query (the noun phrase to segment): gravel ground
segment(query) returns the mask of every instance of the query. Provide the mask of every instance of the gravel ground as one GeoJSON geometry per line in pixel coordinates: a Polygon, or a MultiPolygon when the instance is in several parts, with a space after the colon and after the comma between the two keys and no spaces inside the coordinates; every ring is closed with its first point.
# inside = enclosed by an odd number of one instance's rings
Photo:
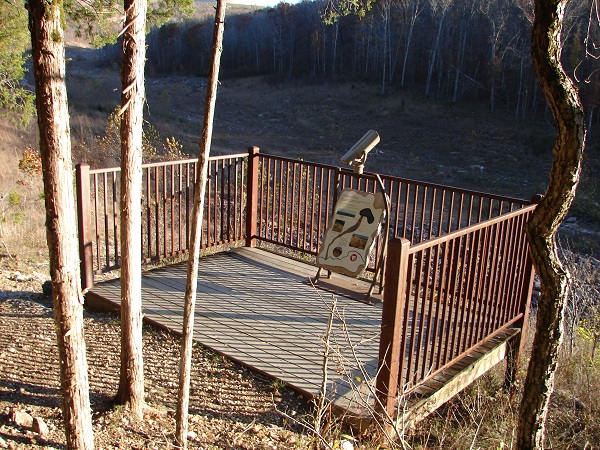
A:
{"type": "MultiPolygon", "coordinates": [[[[15,269],[0,269],[0,448],[65,448],[59,389],[59,374],[51,299],[43,296],[41,286],[46,279],[43,268],[15,269]]],[[[309,410],[307,402],[284,387],[198,345],[194,350],[190,399],[189,448],[206,449],[283,449],[306,448],[308,439],[277,411],[285,411],[292,416],[300,417],[309,410]]],[[[85,326],[93,419],[96,448],[156,449],[173,448],[174,418],[178,382],[179,338],[149,326],[144,327],[144,355],[147,410],[142,421],[134,421],[123,408],[111,407],[111,399],[116,394],[119,368],[119,317],[113,314],[85,312],[85,326]]]]}

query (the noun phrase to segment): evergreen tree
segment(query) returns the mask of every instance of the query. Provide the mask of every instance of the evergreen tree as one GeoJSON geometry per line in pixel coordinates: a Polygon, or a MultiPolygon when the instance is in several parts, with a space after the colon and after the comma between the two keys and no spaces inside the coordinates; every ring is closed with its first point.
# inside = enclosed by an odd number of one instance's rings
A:
{"type": "Polygon", "coordinates": [[[11,0],[0,1],[0,15],[3,21],[3,25],[0,29],[0,113],[4,116],[10,115],[23,125],[27,124],[34,112],[33,93],[24,88],[21,83],[26,71],[24,65],[27,59],[25,52],[28,45],[29,37],[27,30],[27,12],[20,4],[11,0]]]}

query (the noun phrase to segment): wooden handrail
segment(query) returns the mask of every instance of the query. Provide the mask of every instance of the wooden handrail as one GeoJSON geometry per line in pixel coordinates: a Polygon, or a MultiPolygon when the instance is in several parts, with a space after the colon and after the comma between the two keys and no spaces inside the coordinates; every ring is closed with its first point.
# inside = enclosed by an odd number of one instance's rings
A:
{"type": "Polygon", "coordinates": [[[435,240],[427,241],[412,245],[410,249],[411,253],[417,252],[435,245],[452,240],[457,238],[485,228],[505,221],[514,217],[529,213],[535,209],[537,205],[530,205],[519,209],[481,222],[443,235],[435,238],[435,240]]]}
{"type": "Polygon", "coordinates": [[[528,314],[533,274],[524,225],[536,206],[532,205],[413,246],[406,240],[390,243],[382,320],[378,374],[376,382],[380,411],[392,412],[399,386],[410,388],[432,378],[510,327],[520,328],[521,333],[514,337],[511,366],[518,357],[528,314]],[[438,343],[432,349],[430,342],[438,343]]]}

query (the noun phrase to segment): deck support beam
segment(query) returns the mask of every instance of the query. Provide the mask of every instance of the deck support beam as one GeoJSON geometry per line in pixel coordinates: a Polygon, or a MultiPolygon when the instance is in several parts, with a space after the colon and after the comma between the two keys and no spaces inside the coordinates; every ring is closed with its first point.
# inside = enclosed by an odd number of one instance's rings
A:
{"type": "Polygon", "coordinates": [[[535,275],[535,270],[528,252],[525,266],[526,272],[523,277],[523,283],[522,296],[520,306],[521,319],[514,326],[521,329],[519,333],[509,341],[506,358],[507,362],[504,385],[505,389],[513,393],[514,389],[514,385],[520,368],[521,358],[523,352],[529,319],[530,310],[530,306],[533,290],[535,275]]]}
{"type": "Polygon", "coordinates": [[[94,284],[93,253],[92,244],[91,229],[90,192],[90,166],[84,163],[76,165],[76,194],[78,227],[78,235],[79,247],[81,287],[84,292],[92,288],[94,284]]]}
{"type": "Polygon", "coordinates": [[[382,425],[386,431],[391,431],[394,419],[400,373],[400,361],[404,361],[404,351],[401,347],[401,334],[403,315],[407,299],[406,292],[406,279],[408,271],[408,251],[411,244],[409,240],[402,238],[390,240],[388,249],[385,276],[385,285],[383,306],[376,386],[377,397],[375,411],[382,421],[382,425]]]}
{"type": "Polygon", "coordinates": [[[259,161],[259,147],[252,146],[248,148],[248,165],[247,188],[247,195],[246,230],[246,247],[255,247],[256,243],[258,204],[258,183],[259,161]]]}

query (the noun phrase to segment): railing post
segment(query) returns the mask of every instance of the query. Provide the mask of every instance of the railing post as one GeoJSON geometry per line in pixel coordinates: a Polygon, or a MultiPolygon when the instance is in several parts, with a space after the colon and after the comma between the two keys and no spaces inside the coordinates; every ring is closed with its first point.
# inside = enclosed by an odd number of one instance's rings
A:
{"type": "Polygon", "coordinates": [[[258,184],[259,158],[259,147],[253,146],[248,148],[248,163],[247,186],[247,200],[246,223],[246,247],[254,247],[256,244],[257,222],[258,202],[258,184]]]}
{"type": "Polygon", "coordinates": [[[376,389],[378,398],[374,410],[388,420],[383,424],[389,432],[393,424],[388,419],[393,420],[398,391],[400,362],[404,355],[400,340],[405,304],[408,300],[406,290],[410,241],[403,238],[390,240],[388,248],[385,275],[385,282],[378,364],[378,373],[376,381],[376,389]]]}
{"type": "Polygon", "coordinates": [[[80,258],[81,284],[84,291],[92,288],[94,283],[93,259],[92,248],[91,225],[90,198],[90,165],[84,164],[76,164],[76,181],[78,229],[79,252],[80,258]]]}
{"type": "Polygon", "coordinates": [[[530,310],[530,305],[533,289],[535,274],[535,270],[528,250],[525,264],[525,270],[523,278],[523,298],[521,299],[520,310],[522,317],[514,326],[520,326],[520,332],[509,341],[508,345],[506,359],[506,371],[504,385],[505,389],[510,390],[514,387],[517,374],[520,368],[520,363],[526,336],[530,310]]]}

